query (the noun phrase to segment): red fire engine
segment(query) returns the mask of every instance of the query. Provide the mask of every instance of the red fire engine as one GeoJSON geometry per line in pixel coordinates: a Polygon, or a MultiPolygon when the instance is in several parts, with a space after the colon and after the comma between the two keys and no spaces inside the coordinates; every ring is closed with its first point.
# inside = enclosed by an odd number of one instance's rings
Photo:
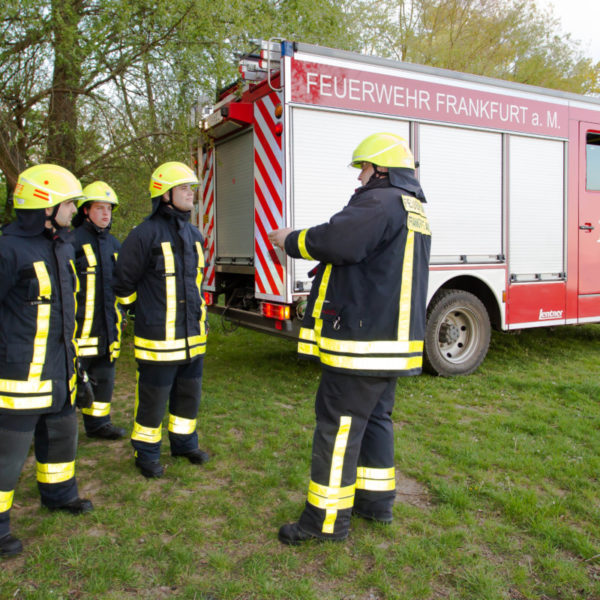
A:
{"type": "Polygon", "coordinates": [[[302,228],[323,222],[344,206],[357,184],[355,170],[347,168],[352,149],[371,132],[392,131],[408,139],[419,166],[417,172],[428,200],[426,209],[433,234],[425,352],[428,369],[443,376],[474,372],[486,355],[492,327],[507,330],[600,321],[600,99],[280,40],[260,43],[260,52],[245,55],[240,62],[243,81],[223,93],[200,121],[202,146],[198,156],[203,184],[199,225],[206,239],[207,261],[205,283],[212,310],[243,326],[293,337],[297,334],[311,283],[309,274],[315,263],[290,259],[270,245],[266,233],[280,227],[302,228]]]}

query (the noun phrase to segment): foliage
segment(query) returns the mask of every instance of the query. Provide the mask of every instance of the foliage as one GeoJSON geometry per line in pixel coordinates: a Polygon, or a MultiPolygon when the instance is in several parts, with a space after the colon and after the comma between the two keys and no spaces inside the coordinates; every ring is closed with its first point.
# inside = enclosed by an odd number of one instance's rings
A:
{"type": "Polygon", "coordinates": [[[55,161],[73,170],[84,184],[103,178],[115,188],[123,205],[116,228],[124,234],[148,211],[147,184],[151,171],[163,160],[189,161],[198,139],[195,107],[214,101],[215,91],[236,80],[236,54],[253,50],[253,40],[277,37],[302,41],[574,91],[598,92],[598,66],[582,56],[570,38],[560,39],[552,15],[539,12],[531,0],[205,0],[8,0],[0,5],[0,170],[6,179],[8,192],[5,218],[11,218],[10,197],[20,170],[35,162],[55,161]]]}
{"type": "MultiPolygon", "coordinates": [[[[130,441],[105,442],[86,438],[81,427],[76,473],[81,494],[95,502],[95,512],[77,518],[40,509],[33,456],[29,457],[15,495],[11,529],[26,545],[23,556],[1,562],[0,595],[7,598],[145,598],[349,600],[418,600],[591,599],[600,597],[600,411],[597,372],[598,325],[527,330],[518,335],[494,332],[488,357],[477,374],[451,379],[423,376],[399,380],[394,414],[398,494],[392,526],[379,526],[353,517],[347,542],[284,547],[275,538],[279,525],[297,519],[304,504],[309,477],[315,394],[319,378],[318,365],[297,359],[295,343],[243,330],[225,335],[219,321],[211,316],[199,425],[201,447],[210,451],[213,459],[201,468],[170,457],[165,425],[162,459],[167,468],[165,478],[148,482],[135,470],[130,441]]],[[[131,427],[136,380],[129,333],[119,363],[112,420],[131,427]]]]}
{"type": "Polygon", "coordinates": [[[363,45],[372,53],[401,60],[579,93],[600,93],[600,66],[582,55],[576,43],[569,36],[561,37],[558,31],[558,23],[550,12],[540,12],[533,0],[373,0],[370,4],[370,22],[363,32],[363,45]]]}

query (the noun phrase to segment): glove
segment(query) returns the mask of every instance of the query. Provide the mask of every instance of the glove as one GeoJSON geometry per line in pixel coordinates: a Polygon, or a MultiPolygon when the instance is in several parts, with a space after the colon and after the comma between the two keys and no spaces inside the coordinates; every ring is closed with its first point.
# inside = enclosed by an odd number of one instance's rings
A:
{"type": "Polygon", "coordinates": [[[76,406],[81,409],[91,407],[95,399],[95,397],[92,385],[92,381],[85,370],[78,369],[77,380],[77,389],[75,401],[76,406]]]}

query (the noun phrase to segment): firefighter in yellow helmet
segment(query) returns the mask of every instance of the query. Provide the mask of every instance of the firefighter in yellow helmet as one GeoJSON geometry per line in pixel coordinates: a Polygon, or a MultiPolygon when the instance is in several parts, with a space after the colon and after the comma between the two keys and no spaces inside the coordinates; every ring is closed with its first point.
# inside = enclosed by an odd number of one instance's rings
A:
{"type": "Polygon", "coordinates": [[[78,211],[73,220],[76,266],[80,287],[77,297],[77,344],[81,367],[89,376],[94,396],[91,406],[81,408],[86,435],[91,438],[113,440],[123,438],[126,430],[111,423],[110,413],[115,374],[115,362],[120,352],[122,315],[114,294],[113,285],[114,270],[121,243],[111,234],[112,216],[118,205],[117,195],[109,185],[102,181],[95,181],[84,188],[82,199],[78,201],[78,211]]]}
{"type": "Polygon", "coordinates": [[[22,543],[10,534],[9,517],[15,488],[33,438],[37,468],[37,479],[42,505],[51,510],[62,510],[74,515],[92,511],[91,501],[79,498],[74,468],[77,443],[77,421],[74,404],[76,395],[75,348],[75,293],[77,284],[73,247],[68,241],[68,227],[76,210],[75,202],[82,197],[82,186],[72,173],[62,167],[50,164],[42,164],[27,169],[19,175],[14,195],[17,220],[5,227],[0,238],[0,557],[21,553],[22,543]]]}
{"type": "Polygon", "coordinates": [[[186,457],[192,464],[202,464],[208,460],[208,454],[198,448],[197,417],[200,402],[203,362],[206,344],[206,309],[201,288],[204,269],[203,239],[201,233],[190,222],[195,190],[199,182],[193,171],[182,162],[168,162],[158,166],[150,179],[151,214],[144,222],[132,230],[124,242],[117,262],[115,291],[120,302],[135,311],[134,342],[138,371],[137,398],[131,439],[135,454],[135,464],[146,478],[161,477],[164,471],[160,458],[162,420],[167,408],[169,413],[168,430],[171,455],[186,457]]]}
{"type": "Polygon", "coordinates": [[[415,375],[421,372],[431,235],[423,206],[425,197],[414,173],[414,160],[407,142],[395,133],[376,133],[363,140],[354,151],[351,165],[360,169],[359,179],[361,184],[343,210],[332,216],[329,222],[302,230],[280,229],[269,233],[270,240],[292,257],[318,261],[301,330],[298,351],[302,356],[321,362],[322,374],[316,398],[316,425],[313,444],[311,476],[306,504],[298,522],[282,525],[278,538],[283,544],[294,545],[310,540],[340,540],[348,535],[351,514],[382,523],[391,523],[395,489],[393,430],[391,416],[397,377],[415,375]]]}

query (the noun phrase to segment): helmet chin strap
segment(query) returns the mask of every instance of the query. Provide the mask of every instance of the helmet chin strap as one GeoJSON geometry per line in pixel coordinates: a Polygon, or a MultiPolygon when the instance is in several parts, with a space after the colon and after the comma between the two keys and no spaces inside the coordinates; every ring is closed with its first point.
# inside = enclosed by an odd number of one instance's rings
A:
{"type": "Polygon", "coordinates": [[[53,208],[51,215],[46,217],[46,221],[49,221],[56,231],[60,230],[63,227],[56,222],[56,218],[60,205],[61,204],[56,204],[53,208]]]}
{"type": "Polygon", "coordinates": [[[374,172],[369,180],[370,181],[373,179],[381,179],[385,177],[388,177],[389,175],[387,171],[381,171],[379,170],[377,165],[373,164],[372,164],[374,172]]]}

